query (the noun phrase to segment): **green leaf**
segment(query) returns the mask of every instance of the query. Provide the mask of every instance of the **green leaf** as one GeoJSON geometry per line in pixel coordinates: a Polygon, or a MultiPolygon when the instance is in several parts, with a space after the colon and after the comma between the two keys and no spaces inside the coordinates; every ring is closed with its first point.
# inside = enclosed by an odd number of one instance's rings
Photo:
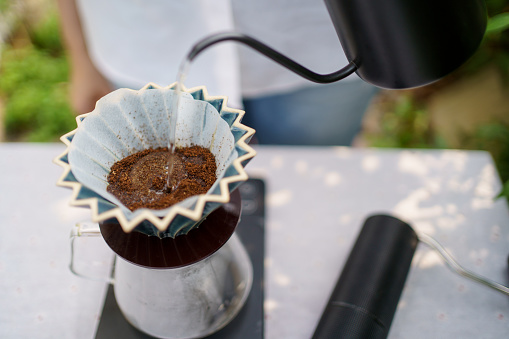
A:
{"type": "Polygon", "coordinates": [[[502,188],[501,192],[500,192],[496,198],[498,199],[503,197],[507,197],[505,198],[509,199],[509,180],[507,181],[506,181],[502,188]]]}
{"type": "Polygon", "coordinates": [[[53,56],[60,56],[64,52],[60,37],[60,29],[59,17],[57,13],[53,13],[46,19],[39,23],[34,27],[29,27],[29,33],[32,43],[37,49],[42,50],[53,56]]]}
{"type": "Polygon", "coordinates": [[[496,15],[488,20],[486,32],[486,34],[493,34],[501,32],[509,28],[509,13],[507,12],[496,15]]]}

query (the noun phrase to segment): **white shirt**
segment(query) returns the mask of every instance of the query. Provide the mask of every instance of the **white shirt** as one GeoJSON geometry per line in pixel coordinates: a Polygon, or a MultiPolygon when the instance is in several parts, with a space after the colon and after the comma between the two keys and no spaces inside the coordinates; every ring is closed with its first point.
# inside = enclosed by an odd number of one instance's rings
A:
{"type": "MultiPolygon", "coordinates": [[[[335,72],[348,64],[347,60],[324,2],[319,0],[233,0],[234,20],[236,29],[261,41],[312,71],[322,74],[335,72]]],[[[245,97],[255,97],[263,95],[287,92],[295,89],[313,85],[315,84],[297,75],[262,55],[246,47],[239,47],[240,57],[242,92],[245,97]]],[[[358,76],[354,75],[346,79],[350,80],[358,76]]]]}
{"type": "MultiPolygon", "coordinates": [[[[90,56],[96,66],[115,86],[139,89],[150,81],[164,87],[176,81],[179,66],[193,44],[206,35],[221,31],[233,30],[230,0],[187,0],[183,1],[169,0],[76,0],[90,56]]],[[[189,88],[196,86],[205,85],[210,95],[228,95],[230,106],[241,107],[238,61],[236,49],[231,42],[207,50],[192,63],[184,85],[189,88]]]]}

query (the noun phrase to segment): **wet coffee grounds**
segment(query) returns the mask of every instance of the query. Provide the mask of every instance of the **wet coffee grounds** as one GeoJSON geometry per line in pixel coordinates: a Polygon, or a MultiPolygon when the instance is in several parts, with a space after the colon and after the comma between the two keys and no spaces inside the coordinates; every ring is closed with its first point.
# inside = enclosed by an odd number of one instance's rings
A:
{"type": "Polygon", "coordinates": [[[191,196],[206,193],[216,180],[216,168],[215,157],[208,149],[198,146],[177,148],[175,154],[171,154],[167,148],[147,149],[126,157],[113,165],[107,179],[108,183],[107,191],[114,195],[127,207],[132,211],[140,208],[159,209],[164,209],[191,196]],[[168,167],[170,160],[173,165],[172,175],[168,186],[168,167]]]}

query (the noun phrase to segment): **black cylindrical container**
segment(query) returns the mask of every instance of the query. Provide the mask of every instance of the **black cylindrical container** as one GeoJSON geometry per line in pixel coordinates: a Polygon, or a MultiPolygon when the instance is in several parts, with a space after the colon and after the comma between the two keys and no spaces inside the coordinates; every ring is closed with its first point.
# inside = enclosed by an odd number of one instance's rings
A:
{"type": "Polygon", "coordinates": [[[341,275],[315,331],[313,339],[381,339],[386,338],[403,288],[418,241],[417,235],[409,225],[398,219],[387,215],[374,215],[367,219],[348,258],[341,275]]]}
{"type": "Polygon", "coordinates": [[[345,52],[349,61],[354,61],[358,68],[356,72],[362,79],[377,86],[387,88],[409,88],[428,84],[450,73],[466,61],[475,51],[479,45],[485,32],[487,17],[484,0],[325,0],[329,12],[345,52]]]}

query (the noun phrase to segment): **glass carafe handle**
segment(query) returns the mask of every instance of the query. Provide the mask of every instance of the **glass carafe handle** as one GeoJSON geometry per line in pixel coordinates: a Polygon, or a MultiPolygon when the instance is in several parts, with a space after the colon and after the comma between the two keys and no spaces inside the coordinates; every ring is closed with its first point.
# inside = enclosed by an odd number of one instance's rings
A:
{"type": "Polygon", "coordinates": [[[70,267],[71,272],[77,276],[91,280],[96,281],[104,282],[112,284],[114,283],[114,278],[113,276],[115,261],[113,261],[113,266],[110,272],[109,276],[97,277],[85,272],[81,272],[80,270],[76,268],[76,243],[78,238],[87,237],[102,237],[101,233],[98,223],[89,223],[85,222],[83,223],[77,223],[73,229],[71,230],[70,239],[71,255],[69,269],[70,267]]]}

